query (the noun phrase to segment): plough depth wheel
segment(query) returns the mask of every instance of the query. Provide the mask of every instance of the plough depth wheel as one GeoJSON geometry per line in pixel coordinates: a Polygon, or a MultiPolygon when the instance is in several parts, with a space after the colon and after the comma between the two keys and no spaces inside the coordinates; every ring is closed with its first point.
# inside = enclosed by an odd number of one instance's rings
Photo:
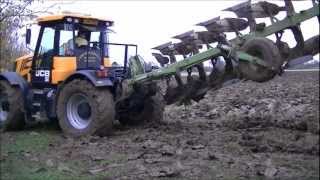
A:
{"type": "Polygon", "coordinates": [[[144,100],[143,105],[139,111],[131,111],[125,114],[120,114],[119,119],[120,123],[126,125],[137,125],[141,124],[145,122],[158,122],[162,120],[163,115],[164,111],[165,103],[163,96],[160,92],[157,92],[154,96],[148,97],[148,98],[144,100]]]}
{"type": "Polygon", "coordinates": [[[273,67],[273,69],[268,68],[258,65],[259,64],[250,63],[242,61],[239,62],[239,70],[243,78],[254,81],[261,82],[267,81],[271,79],[276,75],[282,64],[282,60],[281,55],[278,48],[274,43],[274,42],[266,38],[255,38],[248,40],[241,48],[241,50],[249,54],[257,57],[268,63],[270,67],[273,67]]]}

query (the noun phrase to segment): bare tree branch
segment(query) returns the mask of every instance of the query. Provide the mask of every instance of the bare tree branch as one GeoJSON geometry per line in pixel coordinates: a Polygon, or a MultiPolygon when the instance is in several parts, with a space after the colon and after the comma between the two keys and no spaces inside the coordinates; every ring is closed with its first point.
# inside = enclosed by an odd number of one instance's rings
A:
{"type": "Polygon", "coordinates": [[[12,61],[23,54],[27,53],[25,46],[21,40],[21,37],[19,31],[23,26],[23,22],[32,18],[38,15],[46,13],[50,13],[49,10],[62,3],[53,3],[55,4],[50,3],[49,6],[45,7],[44,8],[42,4],[39,9],[35,9],[33,5],[34,2],[40,3],[44,2],[40,0],[0,0],[0,69],[3,68],[8,69],[12,61]]]}
{"type": "Polygon", "coordinates": [[[23,3],[20,1],[17,3],[16,4],[12,3],[14,1],[2,1],[1,0],[0,5],[4,7],[2,7],[0,13],[0,22],[2,22],[6,20],[7,19],[14,17],[28,17],[28,16],[32,17],[37,14],[50,13],[49,10],[60,4],[61,3],[55,3],[47,7],[43,8],[41,9],[43,10],[33,10],[29,9],[34,0],[24,0],[23,3]]]}

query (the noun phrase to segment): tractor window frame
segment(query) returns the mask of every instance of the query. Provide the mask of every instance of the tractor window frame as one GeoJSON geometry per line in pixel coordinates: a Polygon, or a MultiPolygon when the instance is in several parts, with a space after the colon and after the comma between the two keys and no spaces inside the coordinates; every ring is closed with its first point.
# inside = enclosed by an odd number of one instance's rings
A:
{"type": "MultiPolygon", "coordinates": [[[[37,70],[42,68],[41,66],[37,66],[39,60],[42,60],[39,58],[40,52],[39,52],[44,33],[45,28],[51,28],[55,31],[54,36],[53,52],[53,56],[66,57],[74,57],[74,55],[60,55],[59,48],[61,32],[60,31],[65,29],[65,25],[70,25],[70,31],[72,31],[73,46],[75,47],[76,45],[75,43],[76,31],[79,31],[79,29],[86,29],[90,31],[90,36],[91,36],[92,31],[93,32],[97,32],[100,34],[99,37],[99,45],[101,57],[101,63],[103,63],[104,58],[109,56],[109,41],[108,43],[109,36],[107,31],[109,26],[107,26],[102,22],[99,21],[96,27],[86,24],[78,23],[73,20],[71,22],[66,20],[69,17],[65,17],[64,20],[45,22],[43,22],[39,23],[40,29],[34,52],[34,53],[31,70],[37,70]],[[95,28],[94,30],[90,28],[95,28]]],[[[49,69],[49,66],[45,68],[51,71],[53,64],[52,62],[49,69]]],[[[90,46],[90,41],[91,37],[90,37],[89,38],[89,44],[90,46]]]]}

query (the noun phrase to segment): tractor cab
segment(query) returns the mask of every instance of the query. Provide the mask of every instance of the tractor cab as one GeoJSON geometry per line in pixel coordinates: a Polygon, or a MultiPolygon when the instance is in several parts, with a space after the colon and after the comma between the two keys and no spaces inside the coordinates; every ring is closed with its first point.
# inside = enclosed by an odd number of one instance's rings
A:
{"type": "MultiPolygon", "coordinates": [[[[56,85],[63,81],[74,72],[84,70],[91,70],[102,77],[107,77],[107,72],[104,70],[112,67],[112,63],[109,58],[109,46],[114,44],[108,42],[108,32],[110,31],[109,27],[113,25],[113,21],[104,19],[91,17],[90,15],[86,15],[71,13],[63,13],[65,14],[47,16],[38,18],[37,22],[40,27],[39,33],[35,47],[34,54],[32,58],[30,70],[27,75],[27,79],[31,82],[33,86],[49,86],[56,85]]],[[[31,29],[27,29],[26,38],[26,44],[30,44],[31,36],[31,29]]],[[[127,51],[129,45],[125,44],[117,44],[125,47],[125,62],[127,59],[127,51]]],[[[17,66],[19,63],[19,58],[17,61],[17,66]]]]}

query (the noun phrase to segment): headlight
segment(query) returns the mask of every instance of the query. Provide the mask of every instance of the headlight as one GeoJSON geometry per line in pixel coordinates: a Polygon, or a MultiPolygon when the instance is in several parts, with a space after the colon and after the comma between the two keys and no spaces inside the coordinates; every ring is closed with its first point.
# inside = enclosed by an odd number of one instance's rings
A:
{"type": "Polygon", "coordinates": [[[106,26],[111,26],[113,24],[110,22],[106,22],[106,26]]]}

